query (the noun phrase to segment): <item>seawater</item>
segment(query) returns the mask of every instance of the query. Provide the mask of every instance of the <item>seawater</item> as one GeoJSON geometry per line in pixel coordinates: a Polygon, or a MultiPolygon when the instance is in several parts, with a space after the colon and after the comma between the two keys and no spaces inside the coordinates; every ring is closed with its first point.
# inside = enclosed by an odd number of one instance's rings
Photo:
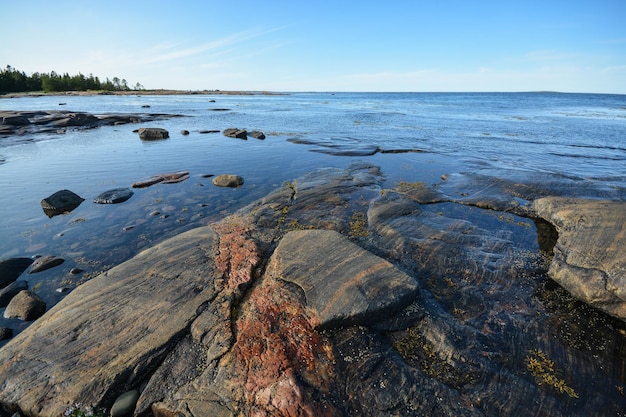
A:
{"type": "MultiPolygon", "coordinates": [[[[346,167],[358,158],[381,166],[390,187],[397,181],[439,182],[442,174],[468,172],[519,179],[538,174],[577,181],[585,185],[585,196],[624,199],[626,187],[626,95],[535,93],[292,93],[283,95],[75,96],[49,96],[0,99],[1,110],[61,110],[103,113],[156,113],[177,114],[185,116],[145,124],[116,126],[54,134],[0,138],[0,252],[0,258],[53,254],[67,259],[64,268],[89,265],[102,270],[124,261],[144,248],[179,232],[220,219],[305,173],[323,167],[346,167]],[[188,170],[192,178],[180,184],[160,184],[138,191],[125,203],[114,205],[95,205],[91,199],[107,189],[125,187],[157,173],[188,170]],[[290,138],[341,143],[348,146],[376,145],[382,149],[409,149],[421,152],[351,157],[312,152],[315,146],[290,143],[290,138]],[[40,208],[40,200],[61,189],[70,189],[87,200],[71,213],[48,219],[40,208]],[[231,126],[265,132],[267,140],[235,140],[216,134],[201,134],[202,130],[222,130],[231,126]],[[245,177],[245,185],[238,189],[222,189],[212,186],[209,174],[235,173],[245,177]],[[151,126],[168,129],[171,139],[143,143],[132,129],[151,126]],[[192,133],[186,137],[179,132],[184,129],[192,133]]],[[[30,285],[50,286],[49,295],[62,280],[55,269],[28,277],[30,285]]]]}

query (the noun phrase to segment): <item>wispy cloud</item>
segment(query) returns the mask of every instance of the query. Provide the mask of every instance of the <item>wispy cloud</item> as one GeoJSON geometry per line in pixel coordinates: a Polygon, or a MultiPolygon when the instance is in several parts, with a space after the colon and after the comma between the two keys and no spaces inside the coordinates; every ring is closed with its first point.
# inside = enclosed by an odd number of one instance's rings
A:
{"type": "Polygon", "coordinates": [[[264,30],[252,29],[239,32],[217,39],[197,45],[193,45],[185,48],[179,49],[181,46],[180,44],[167,46],[162,44],[154,47],[152,51],[159,52],[146,59],[145,63],[155,63],[182,59],[202,54],[210,51],[217,52],[253,39],[261,37],[280,29],[266,29],[264,30]]]}

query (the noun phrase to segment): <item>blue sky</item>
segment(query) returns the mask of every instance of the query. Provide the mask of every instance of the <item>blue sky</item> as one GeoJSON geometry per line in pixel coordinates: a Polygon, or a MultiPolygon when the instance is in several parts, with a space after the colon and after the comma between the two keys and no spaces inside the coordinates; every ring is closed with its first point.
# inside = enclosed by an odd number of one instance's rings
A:
{"type": "Polygon", "coordinates": [[[299,91],[540,91],[626,93],[626,0],[458,1],[434,0],[386,1],[299,1],[238,1],[82,0],[28,1],[0,0],[0,66],[10,65],[26,72],[92,73],[103,78],[116,76],[127,80],[130,85],[140,82],[145,88],[299,91]]]}

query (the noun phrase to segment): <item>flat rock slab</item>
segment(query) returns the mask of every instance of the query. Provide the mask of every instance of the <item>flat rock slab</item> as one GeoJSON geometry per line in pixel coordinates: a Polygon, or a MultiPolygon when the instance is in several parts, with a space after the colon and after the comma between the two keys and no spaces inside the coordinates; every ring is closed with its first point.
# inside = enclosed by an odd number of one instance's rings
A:
{"type": "Polygon", "coordinates": [[[155,175],[147,179],[138,181],[133,183],[132,186],[134,188],[145,188],[155,184],[162,183],[172,184],[184,181],[189,178],[189,171],[180,171],[178,172],[167,173],[159,174],[155,175]]]}
{"type": "Polygon", "coordinates": [[[64,262],[63,258],[51,255],[47,255],[49,256],[44,256],[36,259],[33,263],[30,269],[29,274],[37,273],[57,266],[64,262]]]}
{"type": "Polygon", "coordinates": [[[94,198],[93,202],[97,204],[116,204],[124,202],[128,200],[134,194],[133,191],[127,188],[118,188],[103,192],[95,198],[94,198]]]}
{"type": "Polygon", "coordinates": [[[155,368],[169,347],[197,316],[200,307],[215,297],[214,278],[219,275],[215,269],[217,235],[210,228],[200,228],[182,234],[144,251],[132,259],[79,286],[45,315],[3,347],[3,353],[0,359],[0,400],[4,405],[18,404],[24,415],[59,416],[67,409],[69,399],[79,399],[84,404],[112,403],[119,394],[134,388],[136,381],[155,368]],[[121,392],[111,392],[111,386],[119,387],[121,392]]]}
{"type": "Polygon", "coordinates": [[[359,247],[335,231],[323,230],[306,230],[291,232],[285,235],[272,256],[268,272],[275,277],[296,284],[304,290],[308,306],[314,310],[319,320],[317,324],[321,329],[342,325],[371,323],[386,318],[386,313],[403,308],[415,297],[418,287],[415,280],[395,267],[387,261],[359,247]]]}
{"type": "Polygon", "coordinates": [[[626,321],[626,202],[619,202],[553,197],[538,199],[533,206],[537,214],[555,226],[559,236],[554,249],[554,257],[549,270],[549,275],[562,286],[577,298],[607,313],[626,321]]]}

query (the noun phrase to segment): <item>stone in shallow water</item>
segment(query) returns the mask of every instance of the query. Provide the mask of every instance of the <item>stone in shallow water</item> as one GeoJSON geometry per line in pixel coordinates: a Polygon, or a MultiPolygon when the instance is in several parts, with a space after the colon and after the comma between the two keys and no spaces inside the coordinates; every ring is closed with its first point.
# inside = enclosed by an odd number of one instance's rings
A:
{"type": "Polygon", "coordinates": [[[244,184],[244,180],[241,176],[237,175],[229,174],[222,174],[214,177],[212,181],[214,185],[221,187],[228,187],[235,188],[240,186],[244,184]]]}
{"type": "Polygon", "coordinates": [[[71,191],[63,189],[57,192],[48,197],[41,200],[41,205],[44,212],[48,217],[52,217],[56,215],[70,212],[79,206],[84,200],[84,199],[71,191]]]}
{"type": "Polygon", "coordinates": [[[140,139],[148,141],[153,140],[158,140],[165,139],[169,138],[169,133],[167,130],[160,128],[139,128],[138,133],[140,139]]]}
{"type": "Polygon", "coordinates": [[[7,306],[4,313],[4,318],[17,318],[26,321],[31,321],[40,317],[46,311],[46,304],[39,296],[27,290],[23,290],[16,295],[7,306]]]}
{"type": "Polygon", "coordinates": [[[227,137],[236,138],[240,139],[247,140],[248,131],[247,133],[247,131],[243,129],[233,128],[228,128],[223,131],[223,135],[227,137]]]}
{"type": "Polygon", "coordinates": [[[59,265],[63,263],[64,259],[60,257],[51,255],[47,256],[44,256],[37,259],[35,261],[32,265],[29,274],[40,272],[54,267],[59,265]]]}
{"type": "Polygon", "coordinates": [[[133,191],[128,188],[119,188],[106,191],[94,198],[93,202],[99,204],[114,204],[121,203],[127,200],[134,194],[133,191]]]}

